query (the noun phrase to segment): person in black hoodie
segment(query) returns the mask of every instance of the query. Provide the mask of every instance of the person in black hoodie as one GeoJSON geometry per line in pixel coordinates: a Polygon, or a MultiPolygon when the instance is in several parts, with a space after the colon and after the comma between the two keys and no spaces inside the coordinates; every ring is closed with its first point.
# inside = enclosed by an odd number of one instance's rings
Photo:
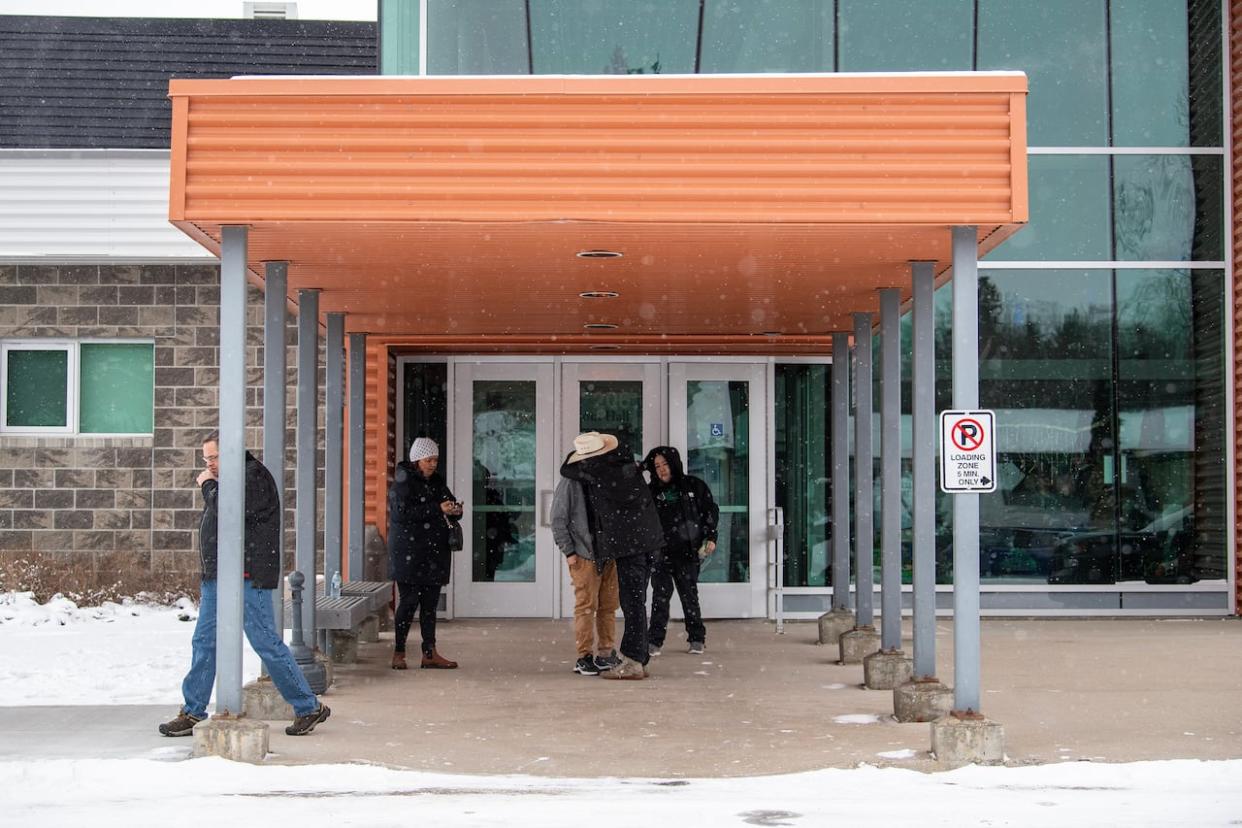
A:
{"type": "Polygon", "coordinates": [[[460,521],[463,509],[438,473],[439,448],[431,438],[418,437],[411,445],[408,462],[398,463],[388,494],[388,523],[389,577],[397,583],[400,599],[394,618],[395,640],[391,669],[407,670],[405,655],[406,641],[415,610],[418,608],[422,638],[421,668],[454,669],[458,664],[444,657],[436,649],[436,615],[441,587],[449,583],[451,571],[450,527],[460,521]]]}
{"type": "Polygon", "coordinates": [[[685,473],[678,450],[670,446],[661,446],[649,451],[643,465],[651,474],[650,488],[663,529],[665,545],[664,555],[654,566],[651,579],[653,594],[649,634],[650,655],[659,655],[664,643],[669,617],[669,604],[675,587],[682,605],[690,654],[702,653],[705,646],[705,632],[697,587],[701,562],[716,549],[719,509],[707,484],[699,478],[685,473]]]}
{"type": "MultiPolygon", "coordinates": [[[[330,709],[318,701],[279,632],[275,629],[272,596],[281,576],[280,534],[281,504],[275,482],[269,471],[249,451],[245,454],[243,627],[246,637],[262,661],[280,694],[292,705],[296,719],[285,731],[290,735],[306,735],[329,717],[330,709]]],[[[158,727],[160,734],[171,737],[190,736],[196,723],[205,718],[216,674],[216,635],[219,443],[214,434],[205,441],[202,448],[206,469],[196,478],[205,502],[200,522],[200,551],[202,578],[199,613],[193,637],[191,666],[181,686],[185,704],[176,718],[158,727]]]]}
{"type": "Polygon", "coordinates": [[[664,543],[660,522],[640,468],[628,451],[619,451],[616,436],[587,431],[574,439],[575,450],[560,468],[561,475],[582,484],[586,497],[588,519],[595,546],[595,566],[601,571],[610,559],[616,562],[620,604],[625,620],[624,632],[620,648],[622,657],[620,666],[603,674],[603,678],[639,680],[648,675],[645,666],[649,659],[647,637],[646,592],[652,561],[664,543]]]}

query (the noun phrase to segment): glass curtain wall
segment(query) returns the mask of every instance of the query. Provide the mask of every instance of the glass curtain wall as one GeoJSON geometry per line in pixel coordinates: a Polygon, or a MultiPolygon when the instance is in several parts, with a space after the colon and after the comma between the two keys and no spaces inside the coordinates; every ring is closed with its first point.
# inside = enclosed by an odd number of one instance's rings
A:
{"type": "MultiPolygon", "coordinates": [[[[1225,173],[1221,0],[908,0],[428,0],[428,56],[430,73],[704,73],[962,70],[1025,70],[1030,80],[1028,113],[1031,224],[981,261],[981,404],[999,411],[1000,490],[983,498],[983,578],[994,583],[1174,583],[1227,577],[1225,443],[1225,173]]],[[[812,411],[824,381],[811,366],[782,366],[777,373],[778,504],[786,508],[787,585],[826,586],[825,417],[812,411]]],[[[937,407],[951,404],[947,290],[937,296],[937,407]]],[[[951,577],[951,512],[946,498],[938,510],[941,580],[951,577]]]]}

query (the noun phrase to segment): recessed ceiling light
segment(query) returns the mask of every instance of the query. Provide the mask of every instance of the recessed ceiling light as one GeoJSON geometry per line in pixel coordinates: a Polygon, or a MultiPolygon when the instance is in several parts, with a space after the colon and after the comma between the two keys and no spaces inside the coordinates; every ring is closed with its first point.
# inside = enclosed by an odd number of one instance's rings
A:
{"type": "Polygon", "coordinates": [[[620,350],[620,346],[615,344],[601,344],[597,345],[591,345],[589,350],[598,351],[615,351],[620,350]]]}
{"type": "Polygon", "coordinates": [[[624,254],[618,251],[602,250],[584,250],[576,253],[576,257],[590,259],[600,259],[621,258],[624,254]]]}
{"type": "Polygon", "coordinates": [[[593,299],[612,298],[616,298],[620,295],[615,291],[601,290],[595,290],[591,291],[584,291],[579,294],[580,298],[593,299]]]}
{"type": "Polygon", "coordinates": [[[584,328],[588,330],[611,330],[616,329],[618,325],[611,323],[605,323],[599,322],[597,323],[585,323],[584,328]]]}

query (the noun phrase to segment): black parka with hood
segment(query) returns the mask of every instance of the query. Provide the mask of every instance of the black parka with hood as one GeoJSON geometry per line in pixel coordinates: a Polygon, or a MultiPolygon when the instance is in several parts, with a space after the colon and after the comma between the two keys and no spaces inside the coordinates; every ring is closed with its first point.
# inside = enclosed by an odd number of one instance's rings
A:
{"type": "Polygon", "coordinates": [[[388,525],[389,577],[396,582],[428,586],[449,584],[452,560],[449,545],[449,523],[460,521],[458,516],[445,516],[440,506],[442,502],[456,500],[439,473],[426,478],[412,462],[398,462],[388,494],[388,525]]]}
{"type": "Polygon", "coordinates": [[[677,560],[696,560],[699,547],[706,541],[716,542],[719,516],[719,509],[707,484],[699,478],[685,473],[679,451],[673,446],[660,446],[650,450],[642,465],[651,475],[650,488],[663,529],[666,556],[677,560]],[[654,460],[657,455],[662,456],[670,467],[671,479],[667,484],[660,481],[654,467],[654,460]]]}
{"type": "MultiPolygon", "coordinates": [[[[281,559],[279,542],[281,512],[279,495],[272,474],[249,452],[245,454],[244,535],[244,576],[252,586],[262,589],[276,589],[281,575],[281,559]]],[[[215,580],[217,575],[218,511],[218,480],[211,478],[204,481],[201,486],[205,506],[200,521],[200,552],[203,580],[215,580]]]]}
{"type": "Polygon", "coordinates": [[[640,467],[626,451],[614,450],[605,454],[562,465],[561,475],[582,484],[588,500],[588,517],[594,538],[596,563],[599,568],[608,560],[643,554],[655,556],[664,544],[660,521],[640,467]]]}

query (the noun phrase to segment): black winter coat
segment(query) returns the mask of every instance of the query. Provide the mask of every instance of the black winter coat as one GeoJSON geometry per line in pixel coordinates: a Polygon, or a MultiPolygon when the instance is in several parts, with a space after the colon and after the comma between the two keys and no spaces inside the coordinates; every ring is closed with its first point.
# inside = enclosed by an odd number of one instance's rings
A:
{"type": "MultiPolygon", "coordinates": [[[[273,589],[278,586],[281,574],[280,535],[280,502],[277,488],[270,472],[248,451],[245,458],[244,575],[256,588],[273,589]]],[[[210,479],[201,484],[205,504],[200,521],[200,552],[203,580],[216,580],[217,574],[218,502],[218,480],[210,479]]]]}
{"type": "Polygon", "coordinates": [[[451,572],[451,553],[449,549],[448,521],[459,522],[457,516],[445,516],[440,507],[441,502],[456,500],[439,473],[425,478],[414,464],[404,461],[398,464],[388,494],[388,527],[389,577],[396,582],[428,586],[449,584],[451,572]]]}
{"type": "Polygon", "coordinates": [[[561,466],[561,475],[582,484],[589,503],[588,514],[594,539],[597,566],[608,560],[643,554],[654,555],[664,546],[664,540],[660,522],[640,467],[628,456],[615,451],[561,466]]]}
{"type": "Polygon", "coordinates": [[[696,560],[699,547],[706,541],[716,542],[719,516],[719,509],[707,484],[699,478],[685,473],[679,451],[672,446],[661,446],[650,450],[642,465],[651,475],[650,488],[664,532],[666,556],[682,560],[696,560]],[[656,455],[662,456],[669,465],[671,478],[668,484],[662,483],[655,472],[654,459],[656,455]]]}

